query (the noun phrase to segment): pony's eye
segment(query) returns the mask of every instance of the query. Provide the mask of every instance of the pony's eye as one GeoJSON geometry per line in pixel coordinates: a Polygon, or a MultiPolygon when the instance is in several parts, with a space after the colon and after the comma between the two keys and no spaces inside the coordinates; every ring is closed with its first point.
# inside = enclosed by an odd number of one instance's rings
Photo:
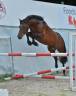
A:
{"type": "Polygon", "coordinates": [[[20,25],[19,28],[24,28],[24,25],[20,25]]]}

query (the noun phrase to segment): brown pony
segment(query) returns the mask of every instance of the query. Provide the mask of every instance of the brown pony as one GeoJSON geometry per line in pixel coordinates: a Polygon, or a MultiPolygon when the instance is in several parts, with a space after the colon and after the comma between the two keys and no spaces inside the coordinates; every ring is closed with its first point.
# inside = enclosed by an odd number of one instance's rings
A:
{"type": "MultiPolygon", "coordinates": [[[[19,28],[20,28],[18,35],[18,39],[22,39],[22,38],[26,33],[27,41],[28,45],[32,45],[32,44],[36,46],[38,46],[38,42],[37,44],[36,40],[41,43],[45,45],[47,45],[48,49],[51,53],[54,53],[57,49],[60,53],[63,52],[61,53],[66,53],[66,50],[65,43],[61,35],[58,33],[52,30],[47,24],[41,16],[35,15],[30,15],[25,18],[26,19],[20,20],[20,24],[19,28]],[[28,38],[31,37],[32,39],[32,41],[28,38]]],[[[67,61],[67,57],[63,56],[65,57],[59,57],[59,59],[63,66],[64,68],[64,65],[67,61]]],[[[55,63],[55,68],[58,68],[57,57],[57,56],[54,57],[55,63]]],[[[63,70],[63,74],[65,75],[65,70],[63,70]]]]}

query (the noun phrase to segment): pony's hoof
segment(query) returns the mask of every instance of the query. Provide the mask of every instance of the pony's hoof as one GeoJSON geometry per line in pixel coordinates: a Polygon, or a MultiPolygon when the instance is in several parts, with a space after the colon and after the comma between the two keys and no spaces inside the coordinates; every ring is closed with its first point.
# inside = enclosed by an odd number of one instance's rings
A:
{"type": "Polygon", "coordinates": [[[33,45],[38,46],[38,43],[36,42],[32,42],[33,45]]]}
{"type": "Polygon", "coordinates": [[[28,45],[32,45],[32,44],[29,40],[28,43],[27,41],[28,45]]]}
{"type": "Polygon", "coordinates": [[[67,71],[63,70],[63,75],[66,76],[66,72],[67,71]]]}

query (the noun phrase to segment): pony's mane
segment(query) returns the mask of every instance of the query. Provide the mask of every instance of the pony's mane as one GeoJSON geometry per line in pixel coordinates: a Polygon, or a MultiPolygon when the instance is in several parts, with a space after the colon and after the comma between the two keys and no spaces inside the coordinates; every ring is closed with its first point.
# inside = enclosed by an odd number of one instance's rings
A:
{"type": "Polygon", "coordinates": [[[44,21],[43,17],[36,15],[31,15],[27,16],[24,20],[23,18],[24,23],[26,20],[26,22],[32,19],[41,20],[39,21],[44,21]]]}

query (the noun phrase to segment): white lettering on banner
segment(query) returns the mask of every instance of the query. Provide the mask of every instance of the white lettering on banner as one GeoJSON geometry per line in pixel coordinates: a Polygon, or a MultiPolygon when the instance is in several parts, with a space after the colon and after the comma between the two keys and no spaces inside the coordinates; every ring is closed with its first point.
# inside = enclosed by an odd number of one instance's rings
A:
{"type": "Polygon", "coordinates": [[[66,7],[63,7],[64,14],[72,15],[76,15],[76,10],[75,9],[71,9],[66,7]]]}
{"type": "Polygon", "coordinates": [[[0,0],[0,19],[5,16],[6,12],[6,8],[2,1],[0,0]]]}

